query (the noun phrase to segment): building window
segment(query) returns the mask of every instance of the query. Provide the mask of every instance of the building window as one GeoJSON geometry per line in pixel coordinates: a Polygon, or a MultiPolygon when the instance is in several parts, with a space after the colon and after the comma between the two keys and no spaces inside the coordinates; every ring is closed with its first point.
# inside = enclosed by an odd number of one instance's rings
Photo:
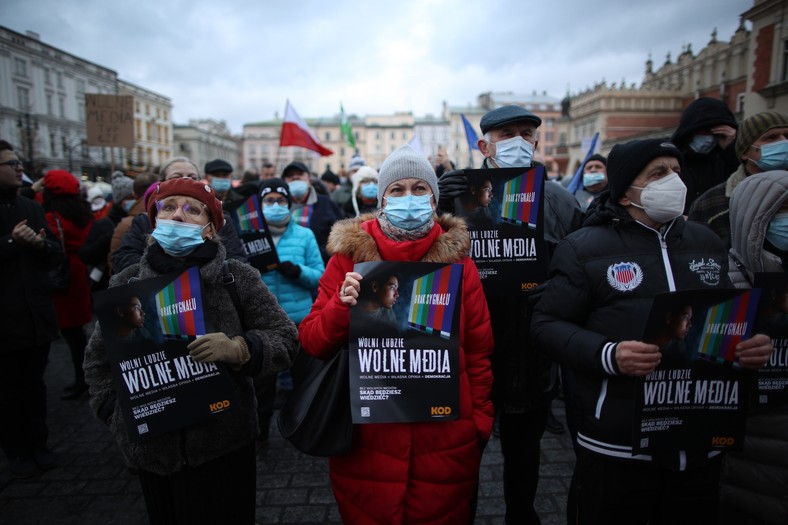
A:
{"type": "Polygon", "coordinates": [[[54,115],[53,102],[53,97],[51,93],[46,93],[46,110],[48,115],[54,115]]]}
{"type": "Polygon", "coordinates": [[[78,117],[80,121],[80,122],[84,122],[86,120],[85,111],[85,105],[83,101],[79,101],[78,104],[78,117]]]}
{"type": "Polygon", "coordinates": [[[57,83],[57,87],[62,89],[64,87],[63,80],[63,76],[62,72],[58,72],[56,73],[57,83]]]}
{"type": "Polygon", "coordinates": [[[328,142],[331,140],[331,136],[329,131],[326,131],[325,134],[325,141],[328,142]]]}
{"type": "Polygon", "coordinates": [[[15,74],[23,77],[27,77],[27,64],[25,60],[20,58],[15,58],[15,74]]]}
{"type": "Polygon", "coordinates": [[[737,104],[736,102],[737,113],[744,113],[746,93],[740,93],[737,97],[737,104]]]}
{"type": "Polygon", "coordinates": [[[26,112],[32,110],[30,103],[29,91],[26,87],[17,86],[18,105],[19,109],[26,112]]]}
{"type": "Polygon", "coordinates": [[[59,114],[60,118],[65,118],[65,98],[64,96],[60,96],[58,97],[59,101],[59,114]]]}
{"type": "Polygon", "coordinates": [[[57,156],[56,145],[55,134],[54,132],[50,132],[49,136],[50,148],[50,152],[51,156],[55,157],[57,156]]]}
{"type": "Polygon", "coordinates": [[[44,68],[43,73],[44,71],[44,80],[46,85],[51,85],[51,72],[49,68],[44,68]]]}
{"type": "Polygon", "coordinates": [[[395,133],[393,130],[390,134],[391,141],[392,140],[396,139],[395,138],[395,133]]]}
{"type": "Polygon", "coordinates": [[[83,95],[85,92],[85,81],[80,79],[81,80],[77,80],[77,87],[76,85],[78,95],[83,95]]]}
{"type": "Polygon", "coordinates": [[[150,115],[150,108],[149,104],[145,104],[145,115],[148,116],[150,115]]]}
{"type": "Polygon", "coordinates": [[[780,76],[782,82],[788,81],[788,39],[783,41],[782,71],[780,76]]]}

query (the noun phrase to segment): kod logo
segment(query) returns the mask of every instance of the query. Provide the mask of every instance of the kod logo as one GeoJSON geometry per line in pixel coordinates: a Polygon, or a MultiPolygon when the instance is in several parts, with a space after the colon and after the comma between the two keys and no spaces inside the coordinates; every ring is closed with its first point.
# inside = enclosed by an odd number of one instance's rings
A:
{"type": "Polygon", "coordinates": [[[735,438],[731,437],[712,437],[712,446],[732,446],[735,442],[735,438]]]}
{"type": "Polygon", "coordinates": [[[211,412],[215,412],[224,410],[228,408],[229,408],[230,404],[229,400],[225,400],[221,401],[209,404],[209,409],[210,407],[211,412]]]}
{"type": "Polygon", "coordinates": [[[521,291],[526,291],[535,289],[538,285],[538,283],[534,282],[522,282],[521,285],[521,291]]]}
{"type": "Polygon", "coordinates": [[[444,416],[451,415],[452,411],[452,408],[447,406],[437,407],[430,407],[430,412],[431,416],[444,416]]]}

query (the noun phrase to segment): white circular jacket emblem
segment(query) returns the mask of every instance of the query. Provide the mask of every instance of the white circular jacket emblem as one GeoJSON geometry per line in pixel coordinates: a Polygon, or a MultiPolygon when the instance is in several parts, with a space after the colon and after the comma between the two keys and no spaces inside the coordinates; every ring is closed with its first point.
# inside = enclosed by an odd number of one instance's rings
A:
{"type": "Polygon", "coordinates": [[[633,290],[639,286],[643,279],[643,272],[638,264],[631,262],[620,262],[615,264],[610,265],[607,270],[607,279],[609,284],[615,289],[624,292],[633,290]]]}

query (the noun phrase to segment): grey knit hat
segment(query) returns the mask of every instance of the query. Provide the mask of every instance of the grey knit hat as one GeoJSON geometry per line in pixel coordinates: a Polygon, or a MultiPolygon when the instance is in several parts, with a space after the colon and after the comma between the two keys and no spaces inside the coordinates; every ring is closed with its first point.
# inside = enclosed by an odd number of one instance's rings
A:
{"type": "Polygon", "coordinates": [[[737,158],[741,159],[742,155],[765,133],[771,129],[779,127],[788,127],[788,116],[774,112],[763,112],[752,116],[746,119],[738,129],[737,134],[735,148],[737,158]]]}
{"type": "Polygon", "coordinates": [[[428,183],[432,191],[435,201],[438,202],[439,196],[438,180],[434,170],[427,159],[415,150],[407,143],[393,152],[384,161],[379,172],[378,181],[378,207],[382,207],[382,196],[389,185],[398,180],[409,178],[421,179],[428,183]]]}
{"type": "Polygon", "coordinates": [[[111,182],[113,203],[118,204],[132,195],[134,179],[126,176],[121,171],[117,171],[112,174],[111,182]]]}

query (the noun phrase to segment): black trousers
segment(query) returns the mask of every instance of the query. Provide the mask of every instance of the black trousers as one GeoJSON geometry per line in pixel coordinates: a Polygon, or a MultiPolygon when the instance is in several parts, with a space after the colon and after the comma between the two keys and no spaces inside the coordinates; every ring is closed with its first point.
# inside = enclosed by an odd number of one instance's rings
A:
{"type": "Polygon", "coordinates": [[[29,456],[33,451],[45,448],[48,435],[46,423],[47,401],[44,374],[47,363],[50,343],[29,347],[2,354],[2,364],[0,368],[0,411],[3,421],[0,425],[0,445],[8,457],[20,457],[29,456]]]}
{"type": "Polygon", "coordinates": [[[256,464],[254,443],[251,442],[243,447],[196,467],[188,467],[176,473],[164,476],[141,471],[139,477],[151,525],[165,524],[170,525],[178,524],[191,525],[203,524],[208,525],[224,523],[228,524],[251,525],[255,523],[256,484],[256,464]]]}
{"type": "Polygon", "coordinates": [[[537,408],[520,413],[507,413],[503,411],[499,414],[501,448],[504,460],[503,473],[504,498],[506,506],[505,520],[507,524],[539,524],[540,520],[534,508],[534,502],[539,479],[540,455],[540,442],[545,430],[549,408],[549,403],[537,408]]]}
{"type": "Polygon", "coordinates": [[[683,471],[669,470],[636,460],[619,461],[598,455],[577,446],[578,456],[575,473],[579,487],[579,523],[596,525],[617,523],[659,525],[717,525],[717,516],[721,457],[712,458],[704,467],[683,471]]]}

